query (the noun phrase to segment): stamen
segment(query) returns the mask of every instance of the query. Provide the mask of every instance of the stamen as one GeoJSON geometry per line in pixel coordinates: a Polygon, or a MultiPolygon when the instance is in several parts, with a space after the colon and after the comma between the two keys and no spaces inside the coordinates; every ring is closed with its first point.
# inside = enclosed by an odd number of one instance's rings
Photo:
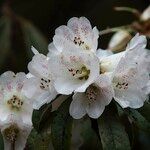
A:
{"type": "Polygon", "coordinates": [[[89,50],[90,48],[83,40],[82,41],[80,37],[75,37],[73,41],[75,44],[76,45],[83,47],[85,50],[89,50]]]}
{"type": "Polygon", "coordinates": [[[18,111],[20,110],[23,104],[23,102],[20,98],[15,95],[13,95],[13,96],[9,101],[8,99],[7,104],[11,107],[9,108],[14,109],[18,111]]]}
{"type": "Polygon", "coordinates": [[[48,79],[41,78],[40,88],[44,90],[47,90],[49,87],[49,85],[51,81],[52,80],[48,79]]]}
{"type": "Polygon", "coordinates": [[[97,101],[96,100],[98,93],[99,92],[97,87],[93,85],[90,85],[87,89],[85,93],[87,98],[88,98],[88,102],[90,105],[93,101],[97,101]]]}
{"type": "Polygon", "coordinates": [[[18,125],[13,124],[15,125],[12,125],[4,130],[3,132],[5,137],[9,142],[13,144],[14,143],[16,142],[19,132],[19,130],[17,126],[18,125]]]}
{"type": "Polygon", "coordinates": [[[70,72],[71,72],[72,76],[74,76],[74,77],[79,79],[80,80],[84,80],[82,79],[87,80],[89,78],[90,70],[89,70],[84,66],[80,69],[78,69],[76,70],[72,68],[67,70],[70,72]]]}

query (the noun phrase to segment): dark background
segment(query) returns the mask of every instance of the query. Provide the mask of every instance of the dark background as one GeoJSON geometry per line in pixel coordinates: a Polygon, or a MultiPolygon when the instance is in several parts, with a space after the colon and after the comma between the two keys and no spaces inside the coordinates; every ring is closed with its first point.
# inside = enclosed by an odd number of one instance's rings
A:
{"type": "MultiPolygon", "coordinates": [[[[121,6],[132,7],[137,9],[142,12],[150,3],[150,0],[0,0],[1,13],[0,26],[0,73],[9,70],[16,72],[21,71],[27,71],[27,64],[31,59],[33,55],[30,51],[31,45],[34,45],[40,52],[47,53],[47,44],[51,42],[56,28],[61,25],[67,23],[68,19],[75,16],[79,17],[84,16],[88,18],[91,22],[93,26],[96,26],[100,30],[106,29],[108,27],[112,27],[129,24],[137,18],[135,16],[127,12],[117,12],[112,9],[116,6],[121,6]],[[5,31],[5,28],[9,22],[10,26],[9,30],[5,31]],[[5,17],[10,21],[3,23],[2,23],[5,17]],[[19,20],[18,17],[22,17],[27,20],[19,20]],[[30,25],[26,24],[26,21],[30,22],[30,25]],[[4,34],[5,38],[2,36],[4,34]],[[23,25],[27,25],[24,27],[23,25]]],[[[99,46],[102,48],[106,48],[108,40],[110,37],[110,35],[106,35],[99,38],[99,46]]]]}

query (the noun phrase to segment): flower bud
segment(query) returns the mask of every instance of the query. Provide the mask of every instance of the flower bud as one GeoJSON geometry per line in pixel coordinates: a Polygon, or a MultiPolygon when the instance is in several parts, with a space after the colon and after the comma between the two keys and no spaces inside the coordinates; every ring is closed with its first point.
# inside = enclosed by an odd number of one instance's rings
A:
{"type": "Polygon", "coordinates": [[[114,52],[119,52],[124,50],[127,44],[130,40],[132,37],[129,32],[128,32],[124,30],[119,30],[121,31],[116,32],[112,37],[108,45],[108,49],[114,52]]]}
{"type": "Polygon", "coordinates": [[[148,6],[143,12],[141,16],[141,20],[146,21],[149,19],[150,19],[150,6],[148,6]]]}

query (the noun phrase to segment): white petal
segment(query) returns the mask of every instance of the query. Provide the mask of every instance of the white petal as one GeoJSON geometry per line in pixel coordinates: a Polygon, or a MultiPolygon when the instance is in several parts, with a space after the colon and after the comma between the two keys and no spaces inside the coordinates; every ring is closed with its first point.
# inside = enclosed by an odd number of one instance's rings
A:
{"type": "Polygon", "coordinates": [[[27,78],[26,79],[26,74],[22,72],[18,73],[17,73],[14,81],[14,85],[18,91],[21,91],[25,81],[27,78]]]}
{"type": "Polygon", "coordinates": [[[113,53],[109,50],[98,49],[96,52],[97,57],[101,60],[103,58],[113,55],[113,53]]]}
{"type": "Polygon", "coordinates": [[[125,52],[119,52],[121,53],[114,54],[106,57],[102,57],[100,60],[100,69],[101,73],[105,73],[112,72],[115,70],[118,65],[118,63],[119,63],[121,58],[124,56],[125,52]]]}
{"type": "Polygon", "coordinates": [[[139,108],[143,106],[144,102],[147,98],[147,97],[143,92],[139,91],[131,91],[130,89],[130,91],[122,93],[122,94],[115,95],[114,99],[120,104],[122,108],[130,107],[131,108],[139,108]]]}
{"type": "Polygon", "coordinates": [[[75,46],[73,42],[74,38],[73,32],[66,26],[63,25],[63,26],[58,27],[55,31],[55,36],[53,38],[53,42],[56,48],[57,49],[62,52],[62,51],[66,50],[71,51],[71,48],[75,46]]]}
{"type": "Polygon", "coordinates": [[[23,95],[24,95],[30,99],[34,97],[34,95],[35,95],[39,92],[40,88],[39,86],[40,82],[40,80],[39,79],[35,77],[32,77],[26,80],[25,81],[22,91],[23,95]]]}
{"type": "Polygon", "coordinates": [[[130,51],[128,50],[138,49],[142,49],[146,47],[147,43],[146,37],[142,35],[140,35],[137,33],[131,40],[127,46],[126,50],[130,51]]]}
{"type": "Polygon", "coordinates": [[[75,119],[79,119],[83,117],[86,113],[85,106],[85,102],[83,102],[87,100],[84,94],[85,93],[75,93],[73,96],[73,101],[71,103],[69,110],[71,116],[75,119]]]}
{"type": "Polygon", "coordinates": [[[57,49],[56,48],[53,43],[53,42],[49,44],[48,47],[49,53],[46,55],[49,57],[53,57],[53,55],[57,55],[62,51],[60,51],[57,49]]]}
{"type": "Polygon", "coordinates": [[[114,91],[112,86],[110,78],[106,75],[100,75],[96,80],[94,83],[99,89],[98,99],[105,105],[108,105],[111,101],[114,95],[114,91]]]}
{"type": "Polygon", "coordinates": [[[8,71],[4,73],[0,76],[0,85],[4,88],[5,88],[9,91],[10,91],[14,88],[13,87],[12,85],[15,77],[15,75],[12,71],[8,71]]]}
{"type": "Polygon", "coordinates": [[[57,93],[55,89],[53,88],[55,87],[51,87],[50,91],[44,91],[40,94],[38,94],[38,95],[34,97],[33,107],[34,109],[38,109],[43,105],[47,103],[50,103],[57,95],[57,93]]]}
{"type": "Polygon", "coordinates": [[[0,106],[0,121],[5,121],[11,113],[6,107],[5,105],[1,103],[0,106]]]}
{"type": "Polygon", "coordinates": [[[43,77],[48,78],[49,74],[48,69],[48,62],[47,57],[42,54],[38,54],[34,56],[32,60],[28,65],[28,68],[31,74],[32,74],[39,77],[39,78],[43,77]]]}
{"type": "Polygon", "coordinates": [[[92,102],[88,105],[87,105],[86,109],[87,113],[89,116],[89,117],[93,118],[97,119],[96,118],[100,117],[100,116],[103,112],[105,108],[105,106],[102,101],[98,100],[94,100],[96,101],[92,102]]]}
{"type": "Polygon", "coordinates": [[[88,66],[86,67],[90,69],[90,74],[88,80],[78,88],[74,91],[78,92],[84,92],[89,85],[92,84],[99,75],[99,71],[100,73],[99,68],[99,61],[97,57],[94,56],[96,55],[90,54],[88,55],[83,58],[85,62],[85,65],[88,66]]]}

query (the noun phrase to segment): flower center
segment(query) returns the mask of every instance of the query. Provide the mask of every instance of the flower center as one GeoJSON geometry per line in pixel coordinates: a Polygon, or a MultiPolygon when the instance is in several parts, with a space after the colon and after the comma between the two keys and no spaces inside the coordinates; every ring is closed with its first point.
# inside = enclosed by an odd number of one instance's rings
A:
{"type": "Polygon", "coordinates": [[[3,132],[6,139],[11,143],[15,143],[17,139],[19,133],[19,129],[18,129],[17,125],[11,125],[10,127],[6,128],[3,132]]]}
{"type": "Polygon", "coordinates": [[[113,84],[114,88],[120,90],[124,90],[128,89],[128,87],[129,83],[123,78],[124,79],[115,77],[113,80],[113,84]]]}
{"type": "Polygon", "coordinates": [[[75,37],[73,42],[76,43],[74,44],[82,47],[86,50],[89,50],[90,48],[83,40],[82,41],[80,37],[75,37]]]}
{"type": "Polygon", "coordinates": [[[93,85],[90,85],[87,89],[85,93],[87,98],[88,98],[88,101],[90,105],[93,101],[97,101],[96,100],[98,93],[99,92],[97,87],[93,85]]]}
{"type": "Polygon", "coordinates": [[[40,88],[44,90],[47,90],[49,87],[50,81],[52,80],[48,79],[41,78],[40,88]]]}
{"type": "Polygon", "coordinates": [[[12,109],[20,110],[23,104],[23,102],[20,98],[15,95],[13,95],[13,96],[9,101],[8,99],[7,103],[11,108],[12,109]]]}
{"type": "Polygon", "coordinates": [[[81,69],[75,69],[72,68],[67,70],[69,70],[70,73],[71,71],[72,76],[80,80],[87,80],[89,78],[90,70],[87,69],[86,66],[82,66],[84,67],[81,67],[81,69]]]}

